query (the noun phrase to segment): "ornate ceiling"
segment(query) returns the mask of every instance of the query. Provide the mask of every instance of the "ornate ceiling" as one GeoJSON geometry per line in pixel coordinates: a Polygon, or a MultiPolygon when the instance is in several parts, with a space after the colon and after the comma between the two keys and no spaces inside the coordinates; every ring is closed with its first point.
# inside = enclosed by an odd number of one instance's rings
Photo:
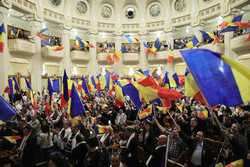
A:
{"type": "Polygon", "coordinates": [[[43,22],[48,21],[62,24],[69,29],[74,28],[90,30],[94,32],[102,31],[113,32],[143,32],[141,33],[163,30],[167,32],[169,31],[173,31],[175,27],[187,26],[188,25],[195,26],[199,25],[203,22],[212,19],[221,15],[229,15],[232,9],[248,3],[248,0],[0,0],[0,2],[8,7],[34,14],[36,20],[43,22]]]}

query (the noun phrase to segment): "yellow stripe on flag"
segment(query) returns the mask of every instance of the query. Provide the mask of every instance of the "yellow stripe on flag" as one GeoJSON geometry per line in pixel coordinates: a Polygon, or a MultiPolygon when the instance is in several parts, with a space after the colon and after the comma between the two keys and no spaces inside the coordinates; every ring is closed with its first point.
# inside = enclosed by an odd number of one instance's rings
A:
{"type": "Polygon", "coordinates": [[[100,86],[101,90],[105,89],[106,81],[105,77],[103,75],[101,76],[100,77],[100,86]]]}
{"type": "Polygon", "coordinates": [[[157,110],[158,109],[160,113],[165,114],[169,112],[169,109],[167,107],[163,107],[157,106],[157,110]]]}
{"type": "Polygon", "coordinates": [[[199,92],[199,89],[192,75],[191,74],[190,72],[185,78],[185,87],[184,85],[185,89],[185,93],[184,91],[185,96],[193,97],[193,96],[199,92]]]}
{"type": "Polygon", "coordinates": [[[138,115],[139,119],[143,119],[146,118],[152,114],[152,105],[149,105],[147,108],[139,112],[138,115]]]}
{"type": "Polygon", "coordinates": [[[241,64],[237,61],[228,56],[223,55],[221,58],[229,65],[231,66],[232,71],[234,75],[234,77],[239,89],[243,102],[246,103],[250,101],[250,68],[247,67],[241,64]]]}
{"type": "Polygon", "coordinates": [[[157,90],[150,87],[146,87],[141,85],[137,83],[135,83],[133,84],[138,91],[139,93],[141,98],[143,98],[148,104],[151,101],[156,99],[159,98],[157,90]]]}
{"type": "Polygon", "coordinates": [[[113,87],[115,87],[115,91],[116,97],[118,100],[123,101],[123,97],[122,88],[120,86],[116,85],[113,87]]]}

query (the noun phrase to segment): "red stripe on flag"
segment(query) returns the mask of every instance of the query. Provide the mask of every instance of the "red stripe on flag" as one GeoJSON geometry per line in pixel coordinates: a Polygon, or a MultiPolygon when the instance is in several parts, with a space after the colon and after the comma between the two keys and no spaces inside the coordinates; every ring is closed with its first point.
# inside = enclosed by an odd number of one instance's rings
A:
{"type": "Polygon", "coordinates": [[[4,49],[4,43],[2,42],[0,42],[0,53],[3,53],[4,49]]]}

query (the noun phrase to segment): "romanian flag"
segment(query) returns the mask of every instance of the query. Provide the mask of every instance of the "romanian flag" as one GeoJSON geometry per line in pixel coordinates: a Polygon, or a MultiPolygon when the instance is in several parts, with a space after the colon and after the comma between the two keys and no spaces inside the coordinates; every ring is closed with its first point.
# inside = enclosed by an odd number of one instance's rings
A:
{"type": "Polygon", "coordinates": [[[32,90],[31,84],[27,79],[26,77],[25,80],[26,86],[28,90],[32,90]]]}
{"type": "Polygon", "coordinates": [[[169,109],[166,107],[162,107],[158,106],[156,107],[160,113],[165,114],[169,112],[169,109]]]}
{"type": "Polygon", "coordinates": [[[12,106],[6,101],[5,100],[1,95],[0,97],[0,120],[6,121],[12,118],[12,115],[13,117],[16,113],[16,112],[12,106]]]}
{"type": "Polygon", "coordinates": [[[11,95],[12,101],[14,97],[13,81],[10,77],[8,80],[9,92],[10,97],[11,95]]]}
{"type": "Polygon", "coordinates": [[[84,106],[76,89],[74,85],[73,83],[71,91],[71,96],[70,111],[70,115],[72,118],[82,115],[85,111],[84,106]]]}
{"type": "Polygon", "coordinates": [[[141,101],[139,92],[133,84],[129,83],[128,84],[122,87],[123,94],[126,96],[129,96],[130,98],[130,99],[138,110],[141,108],[142,103],[141,101]]]}
{"type": "Polygon", "coordinates": [[[28,78],[25,78],[26,86],[30,95],[31,102],[34,107],[35,103],[35,102],[33,93],[30,81],[28,80],[26,79],[28,78]]]}
{"type": "Polygon", "coordinates": [[[48,78],[48,88],[49,96],[52,97],[54,91],[50,78],[48,78]]]}
{"type": "Polygon", "coordinates": [[[199,41],[197,37],[195,36],[194,36],[191,41],[189,41],[186,45],[187,48],[192,48],[198,45],[199,43],[199,41]]]}
{"type": "Polygon", "coordinates": [[[168,87],[169,89],[170,87],[170,82],[168,76],[168,72],[166,70],[162,83],[163,81],[163,85],[168,87]]]}
{"type": "Polygon", "coordinates": [[[202,94],[205,98],[208,104],[211,106],[222,104],[226,106],[233,106],[245,103],[250,101],[250,85],[247,83],[250,83],[250,69],[242,65],[238,62],[228,56],[222,55],[206,49],[195,49],[191,50],[180,51],[195,81],[202,94]]]}
{"type": "Polygon", "coordinates": [[[192,97],[197,101],[204,105],[206,104],[206,103],[203,96],[202,96],[201,92],[196,83],[191,73],[187,70],[186,69],[185,76],[185,82],[184,89],[185,87],[184,91],[185,90],[184,92],[185,96],[192,97]]]}
{"type": "Polygon", "coordinates": [[[201,118],[199,119],[204,120],[208,118],[208,112],[206,108],[202,106],[201,110],[196,112],[199,112],[197,114],[198,118],[201,118]]]}
{"type": "Polygon", "coordinates": [[[16,77],[13,77],[14,85],[15,90],[18,91],[20,90],[20,87],[16,79],[16,77]]]}
{"type": "Polygon", "coordinates": [[[243,167],[244,165],[244,163],[242,159],[236,161],[229,163],[231,164],[229,164],[224,167],[243,167]]]}
{"type": "Polygon", "coordinates": [[[210,34],[204,31],[200,30],[200,31],[202,35],[203,41],[205,42],[212,41],[212,37],[209,35],[210,34]]]}
{"type": "Polygon", "coordinates": [[[150,116],[151,114],[152,116],[152,105],[150,105],[145,109],[141,110],[138,114],[139,119],[141,120],[146,118],[150,116]]]}
{"type": "Polygon", "coordinates": [[[95,81],[95,77],[93,76],[91,76],[90,80],[91,78],[91,82],[94,88],[97,89],[97,86],[95,81]]]}
{"type": "Polygon", "coordinates": [[[13,144],[16,144],[18,140],[21,140],[23,138],[19,136],[4,136],[3,138],[13,144]]]}
{"type": "Polygon", "coordinates": [[[155,89],[151,87],[144,86],[140,84],[136,83],[133,83],[133,86],[138,90],[140,97],[141,100],[142,98],[145,102],[149,103],[154,100],[158,98],[159,98],[157,89],[155,89]]]}
{"type": "Polygon", "coordinates": [[[0,27],[0,53],[3,53],[4,49],[4,39],[5,27],[3,23],[2,23],[0,27]]]}
{"type": "Polygon", "coordinates": [[[85,78],[83,76],[82,78],[82,87],[84,91],[87,96],[90,96],[90,92],[85,78]]]}
{"type": "Polygon", "coordinates": [[[159,38],[157,38],[154,44],[154,46],[158,51],[161,47],[161,43],[159,38]]]}
{"type": "Polygon", "coordinates": [[[113,60],[116,64],[117,63],[120,61],[122,54],[120,51],[116,51],[113,55],[113,60]]]}
{"type": "Polygon", "coordinates": [[[114,85],[115,91],[115,105],[120,108],[120,107],[124,106],[124,102],[122,88],[117,84],[114,85]]]}
{"type": "Polygon", "coordinates": [[[155,81],[153,77],[149,76],[147,76],[147,77],[137,82],[140,84],[146,87],[150,87],[154,89],[158,89],[160,87],[158,83],[155,81]]]}
{"type": "Polygon", "coordinates": [[[97,125],[97,133],[99,134],[103,134],[112,128],[109,126],[101,125],[97,125]]]}
{"type": "Polygon", "coordinates": [[[174,73],[172,76],[175,82],[177,89],[180,85],[179,78],[177,74],[178,73],[174,73]]]}

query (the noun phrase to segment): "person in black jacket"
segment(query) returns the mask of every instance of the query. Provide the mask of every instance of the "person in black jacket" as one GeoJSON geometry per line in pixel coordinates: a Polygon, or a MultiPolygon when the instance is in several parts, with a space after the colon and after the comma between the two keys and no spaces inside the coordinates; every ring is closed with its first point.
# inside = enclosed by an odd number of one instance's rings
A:
{"type": "Polygon", "coordinates": [[[153,153],[154,154],[151,154],[146,163],[146,166],[151,167],[164,167],[165,163],[166,144],[167,140],[167,136],[165,135],[160,135],[158,139],[158,145],[155,149],[153,153]]]}
{"type": "Polygon", "coordinates": [[[86,167],[86,163],[85,161],[86,155],[88,151],[88,146],[86,142],[87,141],[84,141],[82,136],[81,135],[77,135],[76,140],[77,143],[75,148],[73,149],[72,154],[72,160],[75,167],[86,167]]]}
{"type": "Polygon", "coordinates": [[[209,145],[204,139],[204,135],[202,131],[198,131],[196,134],[195,138],[190,146],[190,167],[209,167],[212,161],[211,151],[209,147],[209,145]]]}

